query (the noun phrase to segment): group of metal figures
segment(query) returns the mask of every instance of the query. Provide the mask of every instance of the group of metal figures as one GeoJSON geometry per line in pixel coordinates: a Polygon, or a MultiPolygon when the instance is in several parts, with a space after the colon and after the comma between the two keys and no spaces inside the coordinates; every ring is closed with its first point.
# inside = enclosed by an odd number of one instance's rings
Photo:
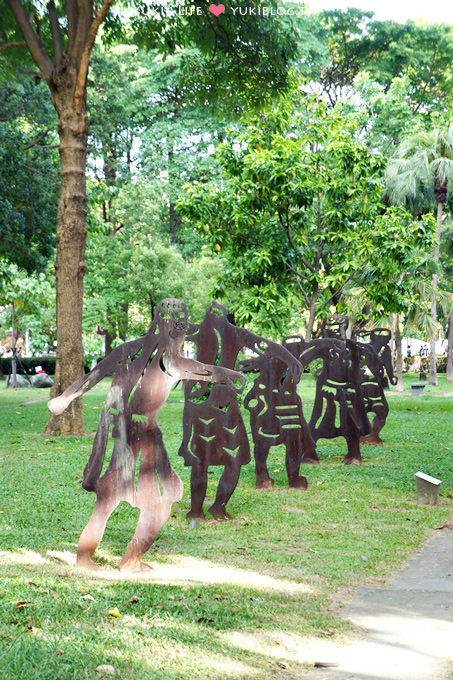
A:
{"type": "Polygon", "coordinates": [[[285,445],[288,481],[291,488],[307,488],[307,478],[299,473],[302,463],[319,463],[315,442],[320,438],[345,437],[348,449],[345,464],[361,463],[360,442],[381,443],[379,433],[385,423],[389,408],[384,393],[387,377],[394,384],[389,330],[379,329],[360,333],[369,343],[346,339],[346,323],[324,320],[322,338],[306,342],[299,336],[287,336],[280,345],[235,325],[224,305],[212,301],[201,324],[188,324],[185,302],[168,298],[160,303],[148,334],[119,346],[90,372],[48,403],[52,412],[58,414],[107,375],[114,374],[111,386],[101,414],[90,457],[84,471],[82,486],[97,495],[92,515],[80,537],[77,553],[77,565],[95,569],[92,556],[102,538],[108,518],[122,500],[140,509],[137,527],[120,565],[122,569],[139,570],[148,568],[142,559],[169,516],[173,502],[181,500],[182,482],[170,463],[156,417],[176,381],[186,380],[183,419],[183,438],[179,453],[191,470],[191,507],[187,517],[194,519],[204,518],[203,504],[205,500],[209,466],[223,466],[214,501],[208,511],[216,518],[229,518],[226,505],[238,483],[241,467],[250,461],[250,445],[238,398],[247,383],[240,371],[253,372],[253,384],[244,395],[243,406],[249,413],[258,489],[274,486],[266,464],[270,448],[277,445],[285,445]],[[297,387],[304,369],[317,358],[320,365],[316,371],[316,395],[310,421],[305,420],[297,387]],[[186,358],[181,354],[185,338],[196,347],[196,359],[186,358]],[[251,358],[238,362],[238,355],[245,349],[251,358]],[[111,444],[110,460],[106,453],[111,444]]]}

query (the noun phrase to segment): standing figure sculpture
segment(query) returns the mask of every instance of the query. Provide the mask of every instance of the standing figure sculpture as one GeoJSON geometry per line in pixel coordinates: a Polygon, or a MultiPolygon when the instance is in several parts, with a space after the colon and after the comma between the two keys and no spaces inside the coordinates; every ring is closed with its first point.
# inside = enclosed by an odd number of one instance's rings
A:
{"type": "Polygon", "coordinates": [[[294,366],[294,357],[285,349],[275,343],[269,343],[269,351],[255,359],[248,360],[245,369],[259,371],[251,389],[245,397],[244,406],[249,412],[254,448],[256,476],[256,488],[272,487],[274,483],[268,472],[267,461],[270,447],[283,444],[286,451],[285,461],[289,486],[293,488],[307,489],[307,478],[299,474],[301,462],[319,463],[319,459],[316,453],[316,448],[303,414],[301,400],[297,392],[297,387],[300,377],[300,366],[294,366]]]}
{"type": "Polygon", "coordinates": [[[309,425],[311,434],[315,442],[322,438],[345,437],[348,450],[343,463],[357,465],[361,463],[360,438],[371,431],[365,408],[361,380],[360,351],[355,342],[350,340],[340,340],[332,337],[305,342],[301,336],[287,336],[282,343],[298,358],[304,368],[317,359],[322,359],[322,366],[315,371],[316,383],[316,394],[309,425]]]}
{"type": "Polygon", "coordinates": [[[87,490],[96,492],[97,498],[92,515],[80,537],[77,553],[77,566],[92,568],[96,567],[91,558],[102,538],[108,518],[123,499],[140,510],[138,524],[120,565],[120,569],[140,570],[148,568],[142,559],[170,514],[172,503],[181,499],[182,483],[169,461],[157,419],[158,412],[166,400],[174,382],[182,379],[210,382],[225,382],[234,393],[234,381],[240,379],[244,387],[245,379],[239,373],[215,366],[208,366],[191,359],[183,358],[180,353],[188,324],[184,302],[172,298],[161,301],[148,333],[144,336],[119,346],[88,374],[77,381],[60,396],[49,401],[49,409],[56,414],[62,413],[72,400],[82,395],[110,373],[115,374],[101,415],[90,458],[85,468],[82,486],[87,490]],[[113,450],[106,472],[101,477],[110,430],[113,441],[113,450]],[[135,468],[140,453],[140,462],[137,486],[135,482],[135,468]]]}
{"type": "Polygon", "coordinates": [[[385,424],[389,409],[384,390],[388,385],[387,379],[394,386],[397,381],[393,371],[393,362],[389,342],[391,338],[391,330],[383,328],[378,328],[368,331],[360,331],[360,338],[370,337],[369,343],[358,341],[357,343],[365,364],[362,368],[362,388],[365,401],[365,409],[367,413],[375,413],[371,425],[371,430],[369,434],[362,437],[361,442],[378,445],[383,445],[379,434],[385,424]]]}
{"type": "MultiPolygon", "coordinates": [[[[235,392],[224,385],[203,385],[196,382],[187,382],[185,390],[184,425],[183,441],[179,451],[187,466],[191,466],[191,508],[186,517],[204,519],[203,503],[206,495],[208,466],[219,465],[224,467],[218,486],[215,500],[209,511],[214,517],[225,518],[230,517],[225,507],[237,484],[242,466],[250,461],[250,447],[243,419],[235,392]]],[[[229,318],[228,309],[216,302],[212,302],[208,308],[201,324],[190,328],[188,338],[196,344],[198,360],[232,369],[235,367],[238,354],[242,348],[247,348],[268,362],[275,351],[282,356],[293,375],[300,375],[300,364],[279,345],[267,341],[248,330],[234,325],[229,318]]]]}

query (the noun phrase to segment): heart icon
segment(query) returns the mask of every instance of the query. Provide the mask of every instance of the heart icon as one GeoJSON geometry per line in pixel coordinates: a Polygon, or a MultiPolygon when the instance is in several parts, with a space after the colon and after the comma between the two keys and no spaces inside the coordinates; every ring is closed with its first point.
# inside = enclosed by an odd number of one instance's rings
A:
{"type": "Polygon", "coordinates": [[[218,16],[225,11],[225,6],[222,4],[217,5],[211,4],[209,7],[209,11],[215,15],[216,17],[218,16]]]}

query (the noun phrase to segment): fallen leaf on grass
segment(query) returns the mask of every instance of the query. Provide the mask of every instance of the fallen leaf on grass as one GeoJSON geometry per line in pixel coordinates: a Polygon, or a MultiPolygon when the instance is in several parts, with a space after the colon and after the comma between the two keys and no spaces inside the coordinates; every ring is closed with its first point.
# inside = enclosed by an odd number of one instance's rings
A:
{"type": "Polygon", "coordinates": [[[32,626],[30,631],[32,635],[42,635],[43,633],[43,629],[32,626]]]}
{"type": "Polygon", "coordinates": [[[139,597],[135,596],[125,602],[124,604],[126,605],[133,604],[139,602],[139,597]]]}
{"type": "Polygon", "coordinates": [[[316,482],[316,486],[319,486],[325,483],[327,481],[325,480],[321,480],[316,482]]]}
{"type": "Polygon", "coordinates": [[[213,594],[215,595],[213,596],[215,600],[222,600],[226,599],[225,596],[215,593],[217,594],[213,594]]]}
{"type": "Polygon", "coordinates": [[[453,522],[447,522],[447,523],[440,526],[435,527],[436,530],[448,529],[453,530],[453,522]]]}
{"type": "Polygon", "coordinates": [[[95,601],[95,599],[91,594],[87,593],[87,594],[81,596],[81,599],[89,600],[91,601],[95,601]]]}
{"type": "Polygon", "coordinates": [[[212,623],[214,622],[213,619],[208,618],[204,617],[199,617],[201,618],[197,619],[197,623],[212,623]]]}
{"type": "Polygon", "coordinates": [[[25,601],[18,601],[15,606],[19,610],[21,610],[32,604],[31,602],[25,601]]]}
{"type": "Polygon", "coordinates": [[[121,615],[117,607],[114,608],[109,610],[108,609],[108,614],[113,617],[117,618],[121,616],[121,615]]]}

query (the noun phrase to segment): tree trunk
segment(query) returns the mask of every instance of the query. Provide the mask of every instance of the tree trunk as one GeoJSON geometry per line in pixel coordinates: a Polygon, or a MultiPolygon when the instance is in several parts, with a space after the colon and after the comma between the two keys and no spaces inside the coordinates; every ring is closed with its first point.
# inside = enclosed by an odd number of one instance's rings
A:
{"type": "MultiPolygon", "coordinates": [[[[429,385],[438,385],[437,375],[436,354],[436,331],[435,327],[437,319],[437,295],[438,277],[437,273],[434,273],[432,279],[431,314],[434,326],[434,330],[430,342],[430,372],[429,385]]],[[[436,241],[434,249],[434,259],[436,263],[439,261],[440,237],[442,222],[443,203],[439,201],[437,209],[437,220],[436,241]]]]}
{"type": "Polygon", "coordinates": [[[312,339],[312,334],[315,316],[317,300],[318,296],[318,284],[315,282],[313,292],[310,303],[309,312],[309,317],[307,323],[306,330],[305,341],[308,342],[312,339]]]}
{"type": "Polygon", "coordinates": [[[395,317],[392,313],[392,315],[390,315],[390,324],[392,331],[391,338],[389,344],[390,349],[392,358],[392,361],[395,355],[395,331],[394,333],[395,325],[395,317]]]}
{"type": "Polygon", "coordinates": [[[400,323],[399,316],[398,313],[395,317],[395,337],[396,359],[396,365],[397,383],[395,387],[396,391],[400,392],[404,391],[404,387],[402,375],[403,363],[402,342],[400,328],[400,323]]]}
{"type": "Polygon", "coordinates": [[[113,348],[113,343],[117,336],[115,331],[112,333],[111,331],[107,330],[105,336],[104,335],[105,341],[105,346],[104,357],[107,357],[111,352],[113,348]]]}
{"type": "MultiPolygon", "coordinates": [[[[86,269],[84,258],[86,239],[86,163],[88,128],[85,97],[78,108],[74,106],[74,94],[76,82],[76,70],[68,59],[56,72],[50,84],[53,104],[59,116],[58,130],[60,143],[59,148],[60,159],[61,191],[57,219],[56,291],[57,349],[55,381],[51,391],[51,397],[60,395],[66,388],[83,375],[84,363],[82,336],[83,279],[86,269]]],[[[45,430],[46,434],[80,435],[84,433],[84,425],[81,399],[76,399],[61,416],[50,415],[45,430]]]]}
{"type": "Polygon", "coordinates": [[[128,329],[128,314],[129,308],[128,303],[123,303],[120,307],[118,318],[118,334],[120,339],[124,342],[126,341],[128,329]]]}
{"type": "Polygon", "coordinates": [[[453,382],[453,295],[452,297],[452,304],[449,316],[449,322],[447,339],[448,345],[447,365],[446,374],[446,378],[448,382],[453,382]]]}

